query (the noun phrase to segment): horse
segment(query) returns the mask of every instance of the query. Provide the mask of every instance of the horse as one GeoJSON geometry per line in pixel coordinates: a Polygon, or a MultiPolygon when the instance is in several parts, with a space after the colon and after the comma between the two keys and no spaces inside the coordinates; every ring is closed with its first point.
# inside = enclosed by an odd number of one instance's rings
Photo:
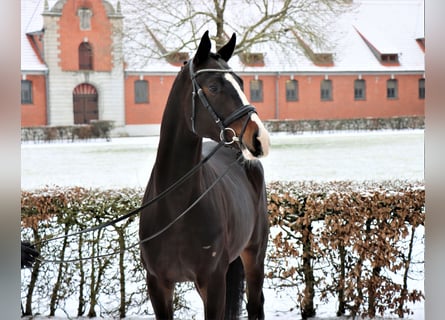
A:
{"type": "Polygon", "coordinates": [[[155,162],[143,198],[144,203],[159,195],[195,167],[196,171],[180,186],[163,198],[141,211],[139,229],[141,261],[146,272],[146,282],[151,303],[157,319],[173,319],[173,293],[176,282],[193,282],[203,302],[205,319],[235,319],[239,316],[246,282],[247,310],[249,319],[264,319],[264,297],[263,293],[264,267],[269,230],[267,215],[266,194],[263,168],[258,158],[267,155],[269,151],[269,135],[264,125],[243,92],[243,80],[232,71],[227,63],[234,52],[236,37],[235,32],[229,41],[215,53],[211,51],[211,42],[207,30],[200,40],[196,54],[182,66],[173,83],[162,118],[158,149],[155,162]]]}

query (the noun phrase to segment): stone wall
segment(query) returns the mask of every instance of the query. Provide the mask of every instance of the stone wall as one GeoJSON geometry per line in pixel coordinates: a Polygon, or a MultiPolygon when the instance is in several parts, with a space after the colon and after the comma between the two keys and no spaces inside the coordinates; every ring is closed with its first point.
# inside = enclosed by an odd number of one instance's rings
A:
{"type": "Polygon", "coordinates": [[[302,132],[335,131],[347,130],[351,131],[372,130],[389,130],[412,129],[424,129],[425,125],[425,117],[421,116],[416,117],[404,117],[382,118],[371,118],[349,119],[323,120],[272,120],[264,121],[266,128],[271,132],[285,132],[298,133],[302,132]]]}

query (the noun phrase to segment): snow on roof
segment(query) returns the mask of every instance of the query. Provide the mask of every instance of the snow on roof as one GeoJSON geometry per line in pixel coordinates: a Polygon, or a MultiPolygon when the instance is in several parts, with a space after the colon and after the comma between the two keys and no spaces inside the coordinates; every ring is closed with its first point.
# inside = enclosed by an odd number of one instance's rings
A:
{"type": "Polygon", "coordinates": [[[415,38],[418,39],[424,38],[425,37],[424,33],[425,34],[424,30],[425,22],[424,17],[425,19],[424,10],[424,2],[422,1],[417,5],[419,6],[418,11],[418,15],[416,21],[415,38]]]}
{"type": "Polygon", "coordinates": [[[35,71],[40,72],[46,71],[47,69],[46,65],[42,62],[41,62],[33,48],[27,36],[27,33],[37,32],[42,30],[43,22],[41,15],[43,8],[43,4],[44,0],[22,0],[21,3],[21,70],[31,72],[35,71]]]}
{"type": "MultiPolygon", "coordinates": [[[[423,16],[423,1],[407,0],[372,0],[362,0],[360,6],[361,8],[358,13],[351,21],[353,28],[365,38],[380,54],[397,54],[399,58],[400,66],[387,67],[381,66],[385,69],[390,68],[403,71],[410,70],[424,70],[424,56],[423,52],[415,40],[418,38],[420,25],[419,16],[423,16]]],[[[358,41],[351,41],[345,51],[351,48],[358,41]]],[[[364,59],[363,62],[367,61],[371,63],[370,59],[364,59]]]]}
{"type": "MultiPolygon", "coordinates": [[[[242,63],[237,55],[232,58],[229,63],[235,71],[249,73],[267,72],[298,73],[363,72],[424,72],[424,53],[415,40],[424,37],[424,2],[420,0],[354,0],[355,9],[339,17],[332,29],[330,49],[328,53],[333,53],[333,66],[322,66],[316,65],[307,57],[300,53],[293,50],[285,50],[273,43],[259,44],[252,48],[252,52],[261,52],[264,56],[264,66],[248,66],[242,63]],[[362,36],[381,53],[397,54],[399,64],[388,66],[381,63],[374,55],[364,40],[362,36]]],[[[43,20],[41,16],[44,0],[22,0],[22,69],[44,70],[46,66],[40,62],[25,36],[26,32],[42,30],[43,20]]],[[[147,58],[142,60],[140,55],[131,54],[134,47],[130,41],[124,35],[124,49],[127,72],[177,72],[179,68],[168,63],[163,59],[147,58]]],[[[121,5],[124,18],[124,25],[131,22],[126,12],[126,1],[122,1],[121,5]]],[[[50,8],[55,4],[56,0],[47,1],[50,8]]],[[[196,48],[190,48],[189,53],[192,57],[196,48]]],[[[116,8],[117,0],[110,0],[111,4],[116,8]]]]}

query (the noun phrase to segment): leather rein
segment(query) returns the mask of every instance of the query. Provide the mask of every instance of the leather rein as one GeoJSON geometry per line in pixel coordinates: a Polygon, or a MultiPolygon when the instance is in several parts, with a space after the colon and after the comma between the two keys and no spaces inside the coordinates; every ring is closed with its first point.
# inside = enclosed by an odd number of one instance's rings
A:
{"type": "MultiPolygon", "coordinates": [[[[186,181],[206,163],[222,146],[232,144],[235,142],[241,142],[242,137],[247,126],[248,121],[252,113],[256,113],[256,109],[251,105],[244,105],[232,112],[227,118],[223,120],[212,107],[196,79],[197,75],[210,72],[232,73],[232,69],[201,69],[195,72],[193,70],[193,61],[190,59],[189,64],[190,75],[193,86],[192,99],[192,115],[191,119],[193,132],[196,134],[195,122],[196,108],[195,102],[196,94],[200,99],[201,103],[211,115],[213,119],[220,129],[220,142],[197,164],[183,176],[170,186],[155,197],[137,208],[117,218],[99,225],[72,233],[37,242],[40,244],[62,239],[95,231],[102,229],[134,216],[143,209],[163,198],[168,194],[186,181]],[[247,115],[249,115],[244,123],[239,137],[236,136],[236,131],[229,127],[230,124],[247,115]],[[231,140],[226,140],[225,135],[229,131],[232,135],[231,140]]],[[[115,255],[148,241],[158,236],[167,230],[193,208],[230,170],[233,165],[242,159],[242,155],[239,155],[226,169],[195,201],[176,218],[171,222],[152,235],[124,249],[102,255],[66,260],[49,260],[41,258],[37,258],[40,262],[53,263],[70,263],[115,255]]]]}

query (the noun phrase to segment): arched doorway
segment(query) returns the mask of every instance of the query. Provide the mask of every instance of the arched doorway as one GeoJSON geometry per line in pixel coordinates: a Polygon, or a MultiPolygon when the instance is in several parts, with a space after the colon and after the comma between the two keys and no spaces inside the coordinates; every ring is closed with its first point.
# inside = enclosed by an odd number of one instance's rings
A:
{"type": "Polygon", "coordinates": [[[98,96],[97,91],[95,87],[87,83],[83,83],[77,86],[76,86],[73,92],[73,104],[74,120],[74,124],[88,124],[92,120],[98,120],[98,96]]]}

